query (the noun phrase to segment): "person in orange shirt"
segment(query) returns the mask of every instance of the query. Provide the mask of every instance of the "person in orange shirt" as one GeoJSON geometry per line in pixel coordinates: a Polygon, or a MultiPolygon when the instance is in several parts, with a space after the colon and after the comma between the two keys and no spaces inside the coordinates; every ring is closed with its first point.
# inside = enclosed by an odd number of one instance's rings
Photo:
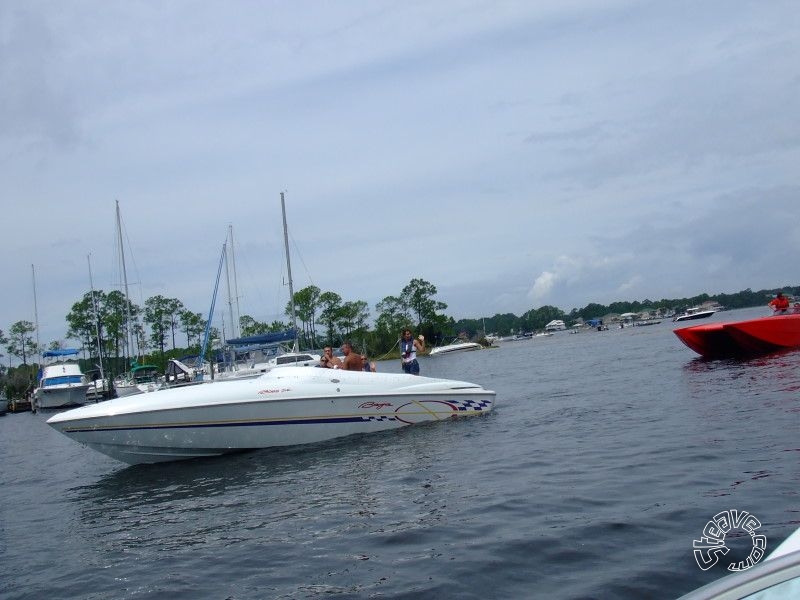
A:
{"type": "Polygon", "coordinates": [[[780,292],[778,292],[775,298],[770,301],[768,305],[777,313],[786,313],[790,306],[789,300],[780,292]]]}

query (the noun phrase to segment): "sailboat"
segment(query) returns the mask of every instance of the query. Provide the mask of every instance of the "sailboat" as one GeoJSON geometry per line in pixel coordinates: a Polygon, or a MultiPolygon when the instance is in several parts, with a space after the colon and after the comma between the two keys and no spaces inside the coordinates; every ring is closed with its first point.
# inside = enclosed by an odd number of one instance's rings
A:
{"type": "MultiPolygon", "coordinates": [[[[243,360],[235,360],[225,369],[215,374],[216,379],[239,379],[259,376],[278,366],[317,366],[321,358],[319,354],[299,351],[292,273],[289,248],[285,201],[284,193],[280,192],[285,252],[292,323],[292,329],[286,332],[270,333],[236,338],[225,340],[229,355],[244,356],[243,360]],[[289,341],[293,342],[291,351],[283,351],[282,344],[289,341]]],[[[227,256],[224,245],[223,254],[227,256]]]]}
{"type": "Polygon", "coordinates": [[[126,316],[125,323],[125,344],[127,348],[127,354],[131,359],[131,370],[115,378],[114,385],[117,396],[127,396],[159,390],[163,385],[163,381],[155,365],[139,365],[133,355],[132,322],[130,308],[129,292],[120,214],[119,201],[116,201],[116,223],[124,290],[126,316]]]}

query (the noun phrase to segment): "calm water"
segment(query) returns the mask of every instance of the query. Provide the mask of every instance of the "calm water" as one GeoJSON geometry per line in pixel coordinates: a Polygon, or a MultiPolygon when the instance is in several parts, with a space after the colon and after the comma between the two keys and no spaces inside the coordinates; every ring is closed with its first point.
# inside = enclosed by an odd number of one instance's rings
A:
{"type": "MultiPolygon", "coordinates": [[[[18,414],[0,417],[0,597],[9,598],[604,598],[673,598],[725,574],[723,565],[701,572],[692,556],[692,543],[715,513],[728,509],[747,510],[761,520],[770,551],[800,524],[800,351],[747,361],[701,361],[672,334],[673,323],[511,342],[498,349],[422,360],[422,374],[474,381],[497,390],[496,411],[484,417],[434,424],[300,448],[259,451],[214,459],[129,468],[57,434],[45,424],[46,415],[18,414]]],[[[764,315],[763,308],[717,314],[713,321],[764,315]]],[[[733,554],[750,552],[749,537],[729,542],[733,554]]],[[[399,370],[395,362],[379,364],[379,370],[399,370]]]]}

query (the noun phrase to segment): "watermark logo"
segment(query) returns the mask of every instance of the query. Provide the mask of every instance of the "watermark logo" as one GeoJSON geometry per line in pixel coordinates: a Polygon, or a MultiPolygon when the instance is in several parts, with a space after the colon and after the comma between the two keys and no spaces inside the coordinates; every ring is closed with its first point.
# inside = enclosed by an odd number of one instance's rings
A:
{"type": "Polygon", "coordinates": [[[705,571],[716,565],[720,557],[728,554],[729,550],[725,542],[726,535],[733,530],[742,530],[748,533],[752,540],[752,548],[746,560],[729,563],[727,567],[728,571],[743,571],[757,564],[763,557],[766,551],[766,536],[755,533],[761,526],[761,522],[754,516],[747,511],[727,510],[717,514],[704,526],[703,535],[699,540],[693,540],[694,556],[699,567],[705,571]]]}

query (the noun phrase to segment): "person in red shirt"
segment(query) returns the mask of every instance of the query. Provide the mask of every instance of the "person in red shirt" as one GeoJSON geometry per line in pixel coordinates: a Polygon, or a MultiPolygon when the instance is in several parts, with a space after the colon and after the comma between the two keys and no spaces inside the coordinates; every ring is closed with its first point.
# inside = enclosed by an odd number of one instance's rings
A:
{"type": "Polygon", "coordinates": [[[784,296],[781,292],[778,292],[775,298],[769,302],[769,306],[777,313],[785,313],[789,309],[790,305],[788,298],[784,296]]]}

